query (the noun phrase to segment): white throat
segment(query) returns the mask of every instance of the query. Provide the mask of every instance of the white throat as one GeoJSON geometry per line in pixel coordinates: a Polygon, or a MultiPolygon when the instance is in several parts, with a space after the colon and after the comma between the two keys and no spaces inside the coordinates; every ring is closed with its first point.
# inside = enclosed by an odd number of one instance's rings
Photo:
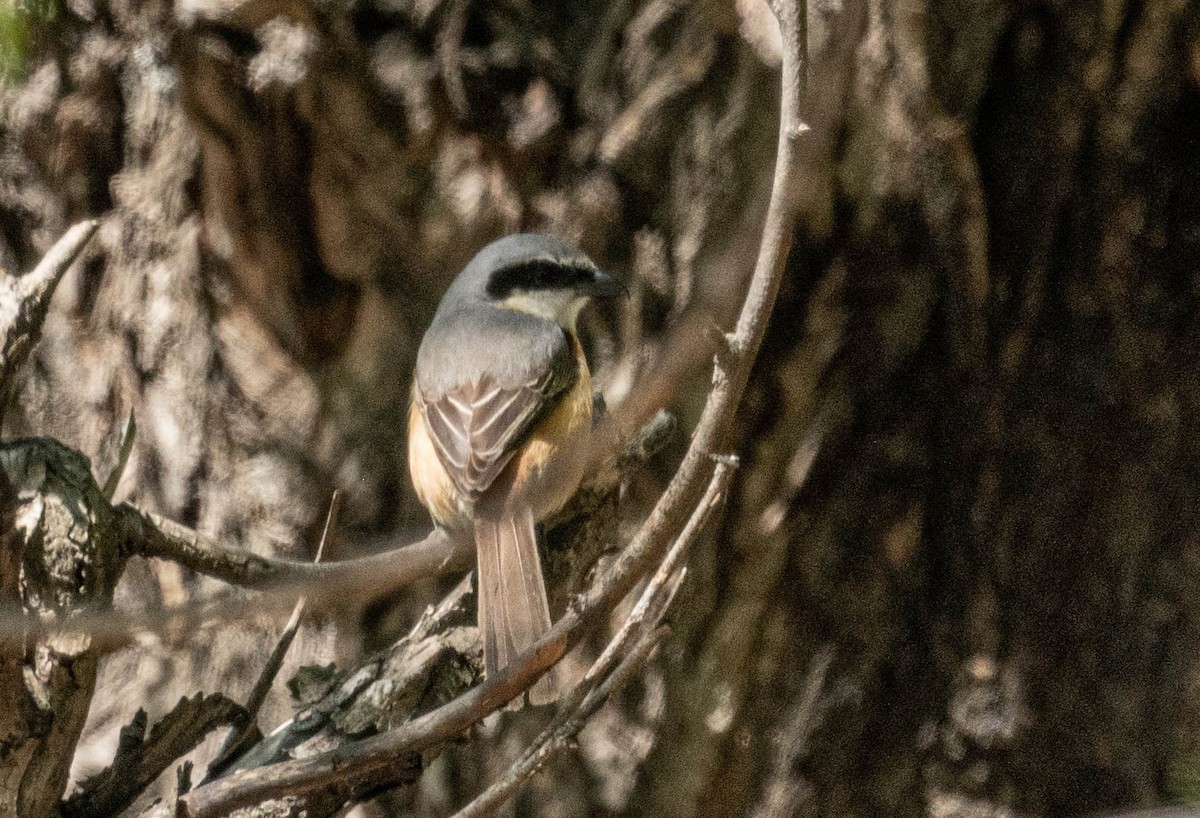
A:
{"type": "Polygon", "coordinates": [[[499,306],[552,320],[571,332],[575,332],[578,316],[589,297],[570,290],[538,290],[532,291],[518,289],[499,302],[499,306]]]}

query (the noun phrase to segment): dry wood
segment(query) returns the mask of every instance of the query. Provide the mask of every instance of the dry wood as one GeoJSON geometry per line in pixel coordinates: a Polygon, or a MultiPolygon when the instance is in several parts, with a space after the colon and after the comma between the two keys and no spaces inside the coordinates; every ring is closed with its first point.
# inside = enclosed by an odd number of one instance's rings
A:
{"type": "Polygon", "coordinates": [[[184,816],[212,816],[285,795],[299,800],[293,811],[303,810],[304,798],[316,799],[327,808],[394,784],[405,771],[396,768],[398,760],[447,742],[527,689],[580,638],[585,628],[598,622],[662,556],[699,501],[713,469],[712,455],[718,453],[759,349],[791,245],[796,209],[796,144],[805,129],[799,117],[800,51],[796,41],[800,27],[796,6],[780,3],[775,9],[785,36],[779,143],[772,191],[755,271],[734,332],[727,338],[727,350],[718,356],[713,385],[684,460],[641,530],[614,565],[521,660],[452,702],[397,729],[324,754],[239,772],[193,791],[179,800],[184,816]]]}

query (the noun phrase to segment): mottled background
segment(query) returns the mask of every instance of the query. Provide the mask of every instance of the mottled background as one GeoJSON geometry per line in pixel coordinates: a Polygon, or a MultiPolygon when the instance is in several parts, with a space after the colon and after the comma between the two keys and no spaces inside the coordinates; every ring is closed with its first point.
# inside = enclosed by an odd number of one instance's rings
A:
{"type": "MultiPolygon", "coordinates": [[[[598,715],[579,745],[514,804],[517,815],[743,815],[948,816],[1072,815],[1197,797],[1197,593],[1200,571],[1200,6],[1180,0],[871,0],[843,15],[836,0],[809,0],[808,145],[796,246],[736,433],[743,464],[727,507],[695,553],[670,640],[643,677],[598,715]],[[815,707],[805,690],[820,675],[815,707]]],[[[346,496],[333,557],[369,552],[428,529],[406,479],[403,420],[415,347],[448,280],[490,238],[529,227],[561,234],[633,285],[632,307],[587,318],[590,353],[608,404],[619,405],[683,320],[725,326],[752,265],[774,157],[780,37],[762,0],[174,0],[38,0],[0,9],[0,267],[25,271],[74,220],[98,216],[101,230],[61,288],[3,434],[57,436],[108,473],[129,411],[140,427],[119,496],[262,554],[311,555],[333,488],[346,496]]],[[[110,761],[118,727],[141,705],[156,716],[196,689],[245,698],[280,622],[226,622],[130,648],[106,660],[76,769],[81,775],[110,761]]],[[[531,733],[511,716],[433,764],[418,789],[377,808],[381,814],[443,815],[492,780],[531,733]]],[[[291,664],[351,659],[405,629],[437,589],[431,586],[305,629],[291,664]]],[[[176,603],[217,587],[172,565],[134,561],[117,596],[132,611],[176,603]]],[[[634,481],[626,508],[632,522],[669,472],[683,439],[634,481]]],[[[689,427],[709,381],[703,369],[675,385],[672,408],[689,427]]],[[[282,683],[263,727],[291,712],[282,683]]]]}

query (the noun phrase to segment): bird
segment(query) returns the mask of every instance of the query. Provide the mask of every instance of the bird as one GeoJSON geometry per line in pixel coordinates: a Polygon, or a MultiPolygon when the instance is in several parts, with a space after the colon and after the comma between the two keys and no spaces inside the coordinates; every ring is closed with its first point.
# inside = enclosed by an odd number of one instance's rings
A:
{"type": "MultiPolygon", "coordinates": [[[[483,643],[484,669],[488,678],[504,669],[551,628],[551,620],[537,546],[537,524],[562,507],[576,491],[587,463],[593,402],[591,374],[577,330],[577,318],[588,301],[629,295],[622,281],[600,269],[588,256],[550,234],[522,233],[495,240],[479,251],[457,276],[444,295],[418,349],[408,423],[409,470],[417,497],[440,527],[467,532],[475,540],[478,624],[483,643]]],[[[530,705],[547,704],[557,699],[557,683],[549,673],[527,692],[530,705]]]]}

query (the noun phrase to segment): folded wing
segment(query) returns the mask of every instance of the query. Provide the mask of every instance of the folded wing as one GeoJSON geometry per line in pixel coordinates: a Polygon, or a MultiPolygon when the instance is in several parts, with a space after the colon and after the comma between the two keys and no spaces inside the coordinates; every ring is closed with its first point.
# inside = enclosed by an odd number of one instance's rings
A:
{"type": "Polygon", "coordinates": [[[477,378],[427,391],[417,385],[416,400],[442,464],[462,496],[474,502],[490,486],[546,411],[553,407],[555,400],[575,382],[577,374],[569,345],[564,337],[562,345],[555,345],[543,359],[530,361],[522,379],[505,378],[506,382],[486,373],[477,378]]]}

